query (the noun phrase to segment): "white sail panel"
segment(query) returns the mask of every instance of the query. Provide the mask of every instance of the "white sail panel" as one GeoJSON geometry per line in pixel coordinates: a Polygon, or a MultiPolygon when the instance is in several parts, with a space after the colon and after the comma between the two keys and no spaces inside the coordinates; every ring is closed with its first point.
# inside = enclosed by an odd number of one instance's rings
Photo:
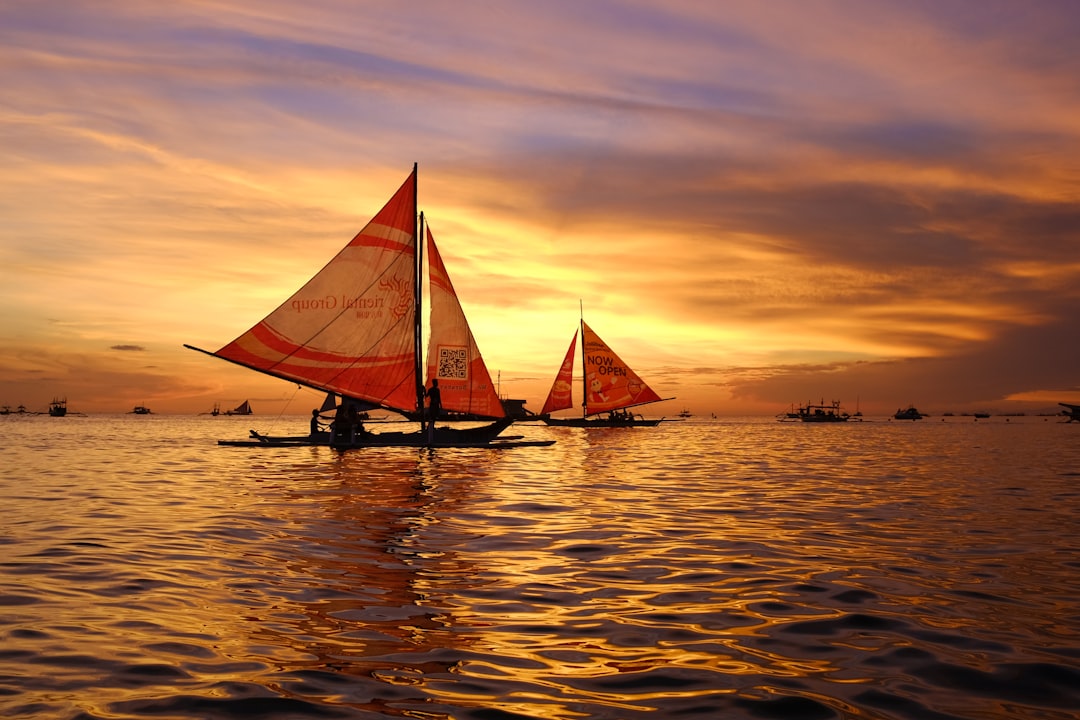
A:
{"type": "Polygon", "coordinates": [[[417,408],[414,331],[415,309],[416,181],[415,170],[382,210],[315,276],[258,324],[213,354],[269,374],[396,410],[411,412],[417,408]]]}
{"type": "Polygon", "coordinates": [[[431,232],[426,232],[426,248],[430,280],[430,333],[427,357],[427,387],[434,378],[439,380],[442,408],[447,411],[467,413],[490,418],[504,418],[505,413],[461,306],[431,232]]]}

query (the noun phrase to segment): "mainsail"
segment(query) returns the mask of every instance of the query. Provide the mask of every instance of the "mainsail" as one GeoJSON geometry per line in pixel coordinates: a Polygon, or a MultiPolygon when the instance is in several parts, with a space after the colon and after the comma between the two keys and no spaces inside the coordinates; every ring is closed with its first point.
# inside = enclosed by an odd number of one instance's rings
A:
{"type": "Polygon", "coordinates": [[[567,409],[573,407],[572,396],[573,363],[578,334],[575,330],[575,333],[546,400],[539,414],[544,415],[560,410],[567,409]]]}
{"type": "Polygon", "coordinates": [[[589,415],[621,409],[662,400],[659,396],[590,329],[586,322],[581,321],[585,375],[584,383],[585,393],[585,414],[589,415]]]}
{"type": "Polygon", "coordinates": [[[447,411],[464,413],[491,418],[501,418],[506,414],[499,399],[437,247],[431,231],[426,228],[426,243],[430,282],[430,333],[427,356],[426,374],[429,387],[433,379],[439,380],[442,408],[447,411]]]}
{"type": "Polygon", "coordinates": [[[415,339],[416,237],[416,176],[416,168],[385,206],[329,263],[274,311],[238,338],[211,354],[280,378],[398,411],[415,412],[418,407],[415,339]]]}

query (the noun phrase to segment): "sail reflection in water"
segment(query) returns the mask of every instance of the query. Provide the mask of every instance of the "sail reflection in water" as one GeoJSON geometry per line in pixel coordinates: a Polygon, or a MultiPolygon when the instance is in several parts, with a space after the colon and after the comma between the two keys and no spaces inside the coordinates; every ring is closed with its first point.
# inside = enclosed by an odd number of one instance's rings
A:
{"type": "Polygon", "coordinates": [[[528,437],[559,440],[553,447],[514,450],[376,448],[341,454],[324,447],[218,448],[213,438],[248,427],[249,418],[80,417],[60,426],[46,418],[4,418],[0,515],[5,554],[0,569],[0,713],[5,717],[106,718],[341,717],[511,718],[1067,718],[1080,705],[1076,587],[1080,450],[1074,426],[1028,418],[1000,422],[782,424],[767,420],[667,423],[647,433],[524,425],[528,437]]]}

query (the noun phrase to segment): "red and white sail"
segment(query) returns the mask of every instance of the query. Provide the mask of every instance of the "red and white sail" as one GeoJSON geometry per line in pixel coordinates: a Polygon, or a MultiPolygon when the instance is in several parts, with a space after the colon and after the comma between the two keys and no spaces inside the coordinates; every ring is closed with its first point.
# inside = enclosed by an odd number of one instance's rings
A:
{"type": "Polygon", "coordinates": [[[582,320],[582,330],[584,365],[585,415],[591,415],[658,401],[662,399],[588,327],[582,320]]]}
{"type": "Polygon", "coordinates": [[[573,362],[578,335],[576,331],[540,413],[542,415],[561,410],[573,407],[572,397],[573,362]]]}
{"type": "Polygon", "coordinates": [[[426,230],[426,248],[430,280],[430,329],[426,371],[428,388],[433,379],[438,379],[442,409],[446,411],[467,413],[490,418],[500,418],[506,415],[465,316],[430,229],[426,230]]]}
{"type": "Polygon", "coordinates": [[[212,354],[277,377],[399,411],[412,412],[417,409],[414,294],[416,279],[416,169],[378,214],[346,246],[306,284],[254,327],[212,354]]]}

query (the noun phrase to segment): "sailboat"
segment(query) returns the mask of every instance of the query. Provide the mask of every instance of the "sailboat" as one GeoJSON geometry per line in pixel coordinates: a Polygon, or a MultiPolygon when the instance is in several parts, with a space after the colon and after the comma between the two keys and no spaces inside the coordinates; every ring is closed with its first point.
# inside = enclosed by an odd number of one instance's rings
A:
{"type": "MultiPolygon", "coordinates": [[[[498,437],[513,421],[504,411],[430,231],[417,207],[418,172],[415,163],[412,173],[371,221],[336,255],[302,287],[251,329],[213,353],[186,344],[186,347],[277,377],[342,397],[329,445],[339,449],[375,446],[504,446],[512,439],[498,437]],[[420,423],[417,430],[373,432],[355,420],[357,408],[383,408],[420,423]],[[429,387],[440,386],[441,409],[488,418],[492,422],[478,427],[438,426],[425,402],[429,387]],[[422,316],[425,249],[429,266],[430,328],[426,369],[424,364],[422,316]]],[[[554,441],[521,441],[512,445],[543,445],[554,441]]]]}
{"type": "Polygon", "coordinates": [[[227,415],[252,415],[253,411],[249,401],[246,400],[235,408],[224,413],[227,415]]]}
{"type": "Polygon", "coordinates": [[[658,425],[663,419],[648,419],[630,412],[629,408],[673,398],[661,398],[624,362],[611,349],[582,319],[579,328],[582,344],[582,371],[583,415],[579,418],[550,418],[550,413],[573,407],[572,397],[574,356],[579,333],[575,333],[540,414],[547,425],[579,427],[626,427],[658,425]]]}

